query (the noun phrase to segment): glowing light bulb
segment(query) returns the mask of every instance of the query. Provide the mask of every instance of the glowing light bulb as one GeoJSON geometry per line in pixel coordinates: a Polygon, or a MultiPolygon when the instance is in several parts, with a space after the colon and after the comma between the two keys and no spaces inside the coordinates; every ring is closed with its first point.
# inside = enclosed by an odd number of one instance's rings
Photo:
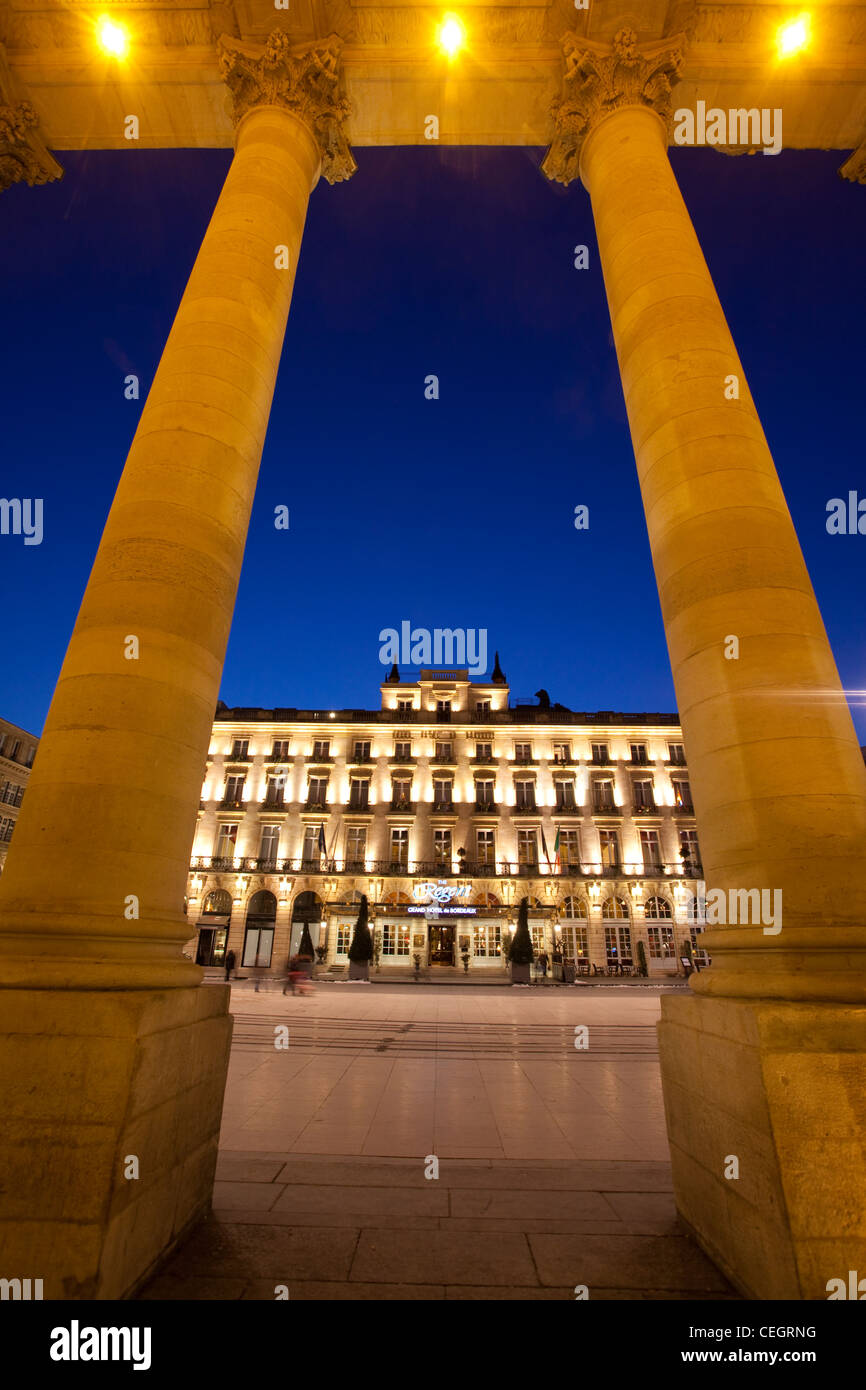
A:
{"type": "Polygon", "coordinates": [[[456,16],[448,15],[444,20],[438,32],[438,44],[450,59],[465,45],[465,32],[462,24],[456,16]]]}
{"type": "Polygon", "coordinates": [[[104,52],[119,59],[123,59],[128,52],[129,42],[126,30],[120,25],[106,16],[101,16],[97,23],[97,39],[104,52]]]}
{"type": "Polygon", "coordinates": [[[777,33],[777,45],[780,58],[789,57],[807,47],[811,40],[811,20],[808,14],[804,13],[780,27],[777,33]]]}

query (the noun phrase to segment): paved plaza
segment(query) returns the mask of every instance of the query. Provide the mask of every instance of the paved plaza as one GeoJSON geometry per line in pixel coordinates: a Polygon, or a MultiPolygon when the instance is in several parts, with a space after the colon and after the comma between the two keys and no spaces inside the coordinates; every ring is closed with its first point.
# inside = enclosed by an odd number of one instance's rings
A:
{"type": "Polygon", "coordinates": [[[273,1299],[279,1283],[300,1299],[574,1299],[576,1285],[586,1285],[591,1299],[733,1297],[731,1289],[678,1225],[673,1201],[655,1034],[661,989],[490,989],[324,983],[308,998],[236,986],[231,993],[235,1027],[212,1215],[141,1294],[144,1298],[273,1299]]]}

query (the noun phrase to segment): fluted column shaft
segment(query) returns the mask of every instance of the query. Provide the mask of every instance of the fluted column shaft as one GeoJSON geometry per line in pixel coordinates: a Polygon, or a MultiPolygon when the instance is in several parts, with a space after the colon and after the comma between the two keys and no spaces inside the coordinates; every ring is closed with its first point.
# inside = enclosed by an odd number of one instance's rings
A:
{"type": "Polygon", "coordinates": [[[614,110],[594,123],[580,150],[580,175],[589,190],[684,737],[708,888],[782,890],[782,932],[766,934],[760,924],[707,934],[715,966],[693,981],[698,990],[796,995],[799,987],[826,998],[864,997],[863,955],[855,972],[852,952],[863,950],[866,915],[866,772],[817,603],[765,436],[701,248],[667,158],[665,124],[648,105],[635,103],[614,110]],[[733,948],[759,950],[762,960],[732,959],[733,948]],[[726,658],[732,635],[739,643],[738,659],[726,658]],[[737,378],[739,399],[731,398],[730,377],[737,378]]]}
{"type": "Polygon", "coordinates": [[[142,414],[104,531],[53,699],[0,887],[0,984],[90,988],[195,984],[202,972],[181,958],[179,946],[190,934],[182,906],[196,816],[254,493],[289,309],[309,196],[321,166],[320,148],[308,124],[286,108],[255,105],[240,122],[234,159],[204,238],[142,414]],[[287,268],[281,268],[279,246],[288,248],[287,268]]]}

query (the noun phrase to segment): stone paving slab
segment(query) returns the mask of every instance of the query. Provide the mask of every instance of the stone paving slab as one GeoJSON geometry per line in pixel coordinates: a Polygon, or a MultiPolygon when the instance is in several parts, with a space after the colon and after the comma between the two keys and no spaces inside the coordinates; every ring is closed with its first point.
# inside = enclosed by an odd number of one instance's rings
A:
{"type": "Polygon", "coordinates": [[[375,1279],[407,1285],[419,1283],[510,1285],[535,1285],[539,1283],[526,1238],[522,1233],[489,1232],[483,1241],[475,1233],[447,1231],[417,1233],[404,1231],[363,1230],[352,1266],[351,1281],[369,1282],[375,1279]]]}
{"type": "Polygon", "coordinates": [[[708,1295],[729,1290],[725,1279],[687,1236],[581,1235],[529,1234],[527,1238],[538,1269],[541,1284],[562,1286],[567,1281],[588,1286],[591,1297],[593,1287],[656,1290],[661,1289],[703,1291],[708,1295]]]}

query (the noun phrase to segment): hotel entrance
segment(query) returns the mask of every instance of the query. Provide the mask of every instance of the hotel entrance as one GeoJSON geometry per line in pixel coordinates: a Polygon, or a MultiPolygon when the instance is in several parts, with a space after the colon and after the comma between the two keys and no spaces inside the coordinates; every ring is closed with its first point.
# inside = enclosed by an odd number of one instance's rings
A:
{"type": "Polygon", "coordinates": [[[431,965],[437,964],[452,966],[454,962],[454,935],[455,929],[453,925],[440,925],[431,923],[429,930],[429,941],[430,951],[429,960],[431,965]]]}

